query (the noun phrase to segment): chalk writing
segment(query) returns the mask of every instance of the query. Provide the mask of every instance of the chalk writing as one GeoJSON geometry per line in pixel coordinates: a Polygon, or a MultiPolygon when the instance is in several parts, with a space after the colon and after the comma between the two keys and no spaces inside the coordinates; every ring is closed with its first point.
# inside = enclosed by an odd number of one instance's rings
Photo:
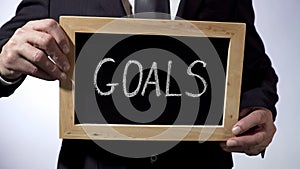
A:
{"type": "MultiPolygon", "coordinates": [[[[124,68],[122,83],[124,95],[127,97],[132,97],[136,96],[139,92],[141,87],[142,87],[143,71],[143,67],[141,63],[139,61],[135,60],[129,60],[126,64],[124,68]],[[136,65],[138,68],[139,72],[139,80],[138,84],[136,88],[133,92],[129,92],[127,89],[127,74],[128,70],[131,65],[136,65]]],[[[152,65],[142,89],[141,95],[144,96],[146,90],[149,85],[155,85],[156,96],[158,97],[161,96],[161,88],[160,90],[158,71],[157,62],[153,62],[152,65]],[[154,80],[150,80],[152,76],[154,76],[154,80]]],[[[109,83],[105,85],[111,88],[110,89],[110,90],[105,92],[100,90],[100,89],[97,83],[98,79],[98,73],[100,70],[103,64],[107,64],[109,62],[115,63],[115,60],[111,58],[106,58],[102,60],[101,60],[97,66],[95,71],[94,78],[94,85],[98,94],[102,96],[107,96],[112,94],[117,86],[120,84],[118,83],[109,83]]],[[[200,64],[203,68],[207,67],[205,62],[200,60],[197,60],[188,66],[186,74],[189,76],[197,78],[201,81],[204,87],[203,88],[202,92],[196,94],[186,91],[185,93],[187,96],[196,98],[199,97],[204,94],[207,88],[207,83],[205,79],[199,75],[192,72],[193,67],[200,64]]],[[[180,97],[183,95],[180,93],[170,93],[170,81],[172,66],[172,62],[170,59],[168,62],[168,68],[167,73],[165,93],[165,97],[180,97]]]]}

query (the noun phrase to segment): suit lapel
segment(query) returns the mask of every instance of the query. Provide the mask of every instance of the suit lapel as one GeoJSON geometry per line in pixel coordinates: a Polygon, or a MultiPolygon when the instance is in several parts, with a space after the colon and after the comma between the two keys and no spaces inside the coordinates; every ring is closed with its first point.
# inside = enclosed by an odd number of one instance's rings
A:
{"type": "Polygon", "coordinates": [[[122,0],[122,4],[127,16],[130,15],[132,15],[132,9],[130,8],[132,8],[128,0],[122,0]]]}

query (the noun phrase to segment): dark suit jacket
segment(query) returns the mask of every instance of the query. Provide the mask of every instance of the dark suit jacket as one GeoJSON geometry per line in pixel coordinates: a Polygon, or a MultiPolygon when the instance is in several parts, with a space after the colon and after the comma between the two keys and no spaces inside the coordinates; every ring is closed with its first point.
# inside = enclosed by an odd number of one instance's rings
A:
{"type": "MultiPolygon", "coordinates": [[[[247,24],[247,29],[245,47],[245,54],[243,76],[241,102],[241,108],[249,107],[253,106],[258,107],[266,107],[272,111],[275,119],[276,113],[275,105],[278,100],[276,87],[278,79],[269,59],[265,52],[263,44],[254,26],[254,13],[251,0],[182,0],[177,15],[183,19],[192,20],[214,21],[235,22],[242,22],[247,24]]],[[[106,152],[89,141],[64,140],[62,147],[58,166],[61,168],[82,168],[88,164],[89,167],[109,165],[112,161],[117,166],[123,162],[129,165],[139,166],[135,168],[147,168],[146,166],[157,166],[170,168],[170,164],[185,163],[195,166],[204,166],[211,165],[206,168],[230,168],[232,165],[231,154],[223,152],[216,144],[211,142],[202,144],[194,143],[181,143],[173,149],[159,156],[157,162],[151,165],[149,159],[135,160],[118,157],[106,152]],[[190,155],[190,151],[198,152],[197,157],[190,155]],[[211,159],[214,163],[208,163],[211,159]]],[[[0,51],[2,47],[13,34],[16,29],[22,26],[29,21],[38,19],[51,18],[58,20],[61,15],[99,16],[120,17],[125,16],[128,11],[124,6],[120,0],[23,0],[21,4],[18,6],[16,16],[2,27],[0,31],[0,51]]],[[[14,92],[17,87],[21,84],[21,82],[11,86],[6,86],[0,85],[0,97],[8,96],[14,92]]]]}

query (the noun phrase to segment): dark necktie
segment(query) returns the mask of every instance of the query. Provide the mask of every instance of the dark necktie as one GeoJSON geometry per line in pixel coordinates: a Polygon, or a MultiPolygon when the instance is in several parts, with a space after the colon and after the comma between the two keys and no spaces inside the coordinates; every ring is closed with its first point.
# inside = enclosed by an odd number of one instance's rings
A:
{"type": "Polygon", "coordinates": [[[170,14],[170,4],[169,0],[135,0],[135,12],[137,15],[136,16],[144,18],[153,18],[166,19],[170,19],[170,16],[168,15],[164,15],[166,14],[170,14]],[[139,13],[145,13],[146,14],[138,14],[139,13]],[[164,14],[160,14],[162,13],[166,13],[164,14]],[[144,12],[149,12],[147,13],[144,12]]]}

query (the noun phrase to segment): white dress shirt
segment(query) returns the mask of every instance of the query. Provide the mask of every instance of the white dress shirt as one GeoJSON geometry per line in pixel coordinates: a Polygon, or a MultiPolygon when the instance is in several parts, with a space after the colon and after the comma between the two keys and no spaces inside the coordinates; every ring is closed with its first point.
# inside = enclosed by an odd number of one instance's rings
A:
{"type": "MultiPolygon", "coordinates": [[[[180,0],[170,0],[170,11],[171,19],[174,20],[176,16],[176,12],[177,13],[180,2],[180,0]]],[[[129,0],[130,5],[131,3],[132,8],[132,12],[133,14],[135,13],[134,8],[134,1],[136,0],[129,0]]]]}
{"type": "Polygon", "coordinates": [[[19,78],[15,80],[10,82],[11,81],[7,81],[0,76],[0,83],[5,86],[7,86],[15,84],[19,82],[22,78],[22,77],[19,78]]]}

